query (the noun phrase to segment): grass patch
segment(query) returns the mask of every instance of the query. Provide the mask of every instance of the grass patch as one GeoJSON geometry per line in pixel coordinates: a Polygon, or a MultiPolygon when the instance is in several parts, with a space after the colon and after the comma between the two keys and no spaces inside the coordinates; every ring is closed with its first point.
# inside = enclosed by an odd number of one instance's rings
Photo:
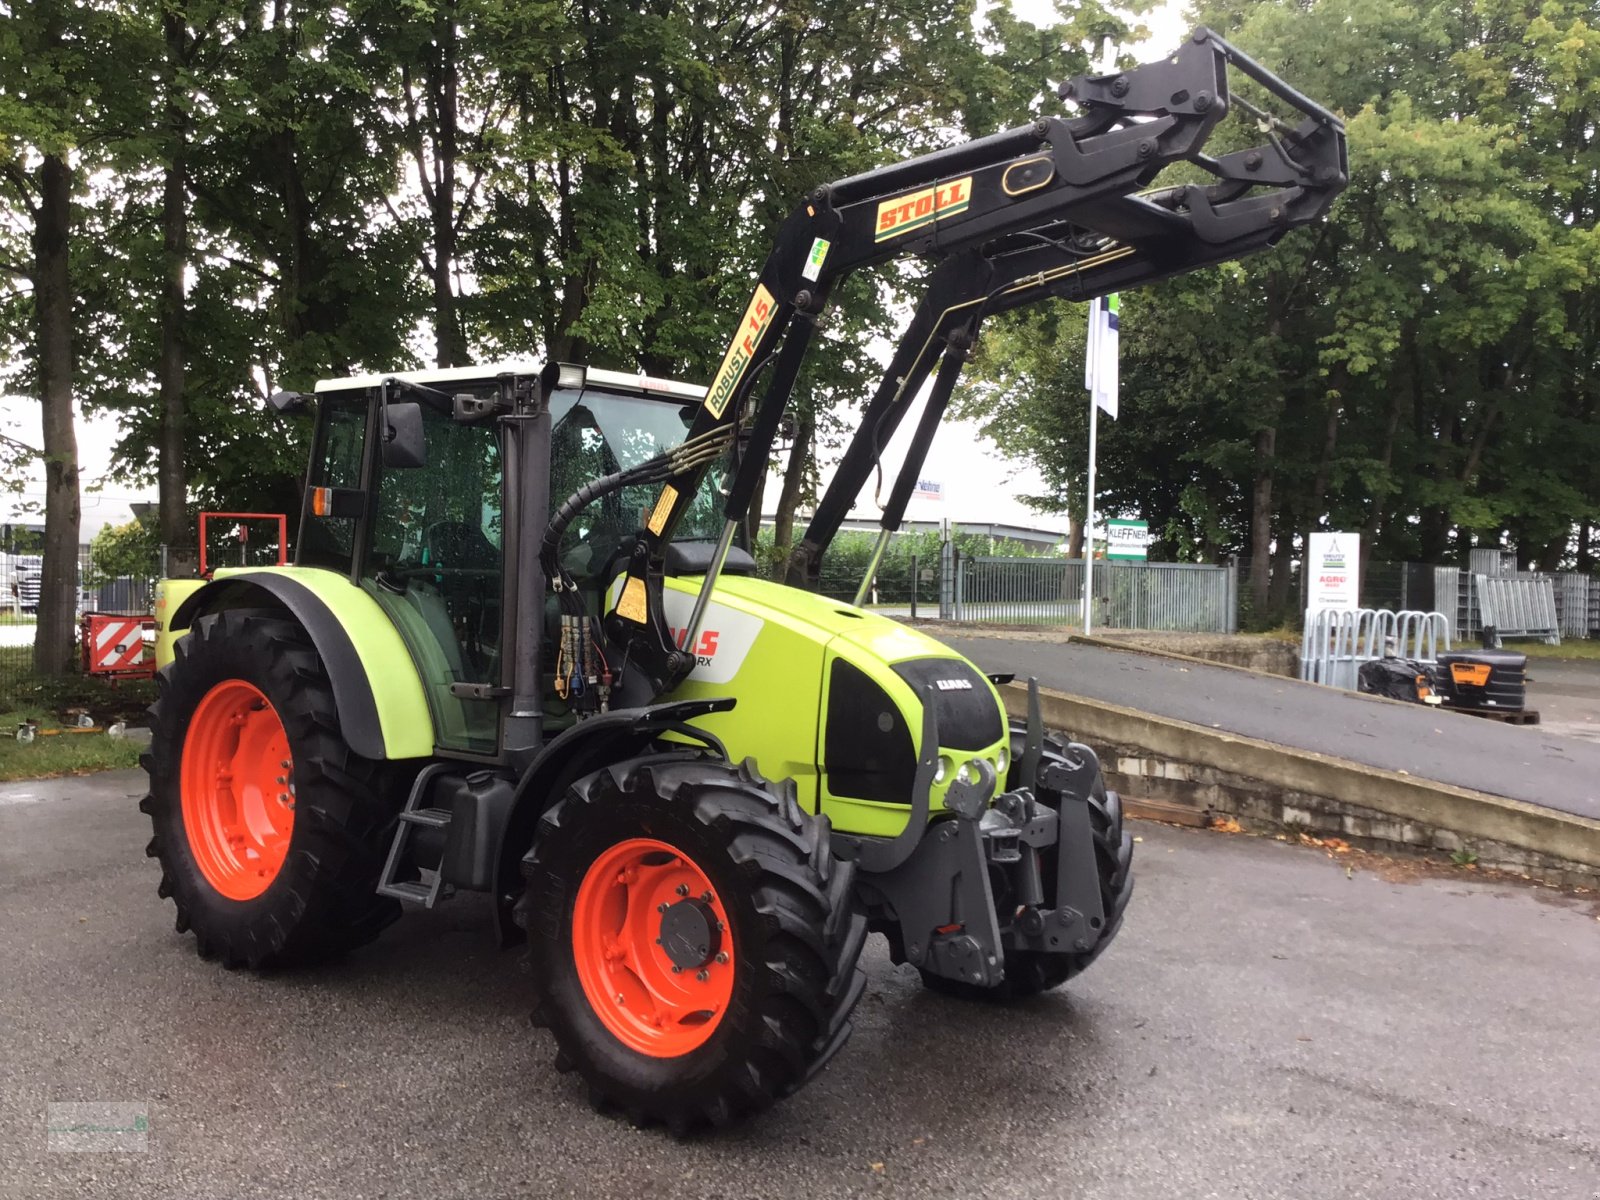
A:
{"type": "Polygon", "coordinates": [[[1595,661],[1600,659],[1600,640],[1594,639],[1565,640],[1558,647],[1540,642],[1507,640],[1504,644],[1505,649],[1527,654],[1531,658],[1565,659],[1595,661]]]}
{"type": "MultiPolygon", "coordinates": [[[[109,770],[137,768],[142,745],[125,738],[111,738],[103,731],[38,737],[31,743],[21,743],[9,736],[0,736],[0,782],[87,774],[109,770]]],[[[18,722],[17,714],[0,714],[0,729],[7,733],[15,732],[18,722]]]]}
{"type": "Polygon", "coordinates": [[[26,647],[0,647],[0,781],[80,774],[137,767],[141,746],[128,740],[110,738],[102,729],[117,720],[142,725],[145,710],[155,696],[154,680],[122,681],[115,685],[101,678],[72,674],[59,677],[40,677],[31,671],[32,648],[26,647]],[[31,743],[20,743],[12,736],[21,722],[32,720],[43,730],[64,727],[71,709],[85,709],[102,732],[40,735],[31,743]]]}

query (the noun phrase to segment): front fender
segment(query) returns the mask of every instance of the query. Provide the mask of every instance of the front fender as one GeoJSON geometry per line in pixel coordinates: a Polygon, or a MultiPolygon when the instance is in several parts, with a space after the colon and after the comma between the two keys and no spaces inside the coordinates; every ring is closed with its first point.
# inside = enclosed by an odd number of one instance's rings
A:
{"type": "Polygon", "coordinates": [[[736,702],[729,698],[672,701],[640,708],[619,709],[575,723],[548,743],[520,778],[495,861],[494,886],[497,928],[502,948],[515,943],[521,935],[513,919],[513,906],[521,886],[521,861],[533,843],[540,819],[560,798],[571,783],[595,771],[643,753],[655,746],[663,732],[675,732],[704,742],[709,751],[726,760],[726,750],[714,735],[686,728],[689,721],[732,710],[736,702]]]}
{"type": "Polygon", "coordinates": [[[373,760],[425,757],[433,754],[435,741],[432,720],[420,678],[401,636],[376,601],[342,574],[312,567],[275,567],[224,573],[185,597],[163,626],[172,636],[188,629],[200,616],[224,609],[268,605],[285,609],[304,627],[329,675],[345,740],[358,754],[373,760]]]}

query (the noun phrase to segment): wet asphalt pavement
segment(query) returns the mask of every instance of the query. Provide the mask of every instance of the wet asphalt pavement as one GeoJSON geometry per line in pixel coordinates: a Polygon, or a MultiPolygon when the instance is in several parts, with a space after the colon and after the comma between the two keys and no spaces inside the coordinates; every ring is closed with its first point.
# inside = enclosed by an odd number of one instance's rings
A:
{"type": "MultiPolygon", "coordinates": [[[[1004,635],[955,637],[936,634],[986,671],[1036,675],[1043,686],[1154,714],[1573,813],[1600,820],[1600,740],[1570,736],[1567,728],[1521,727],[1422,706],[1386,703],[1354,693],[1278,677],[1086,644],[1009,638],[1004,635]]],[[[1529,705],[1539,708],[1543,683],[1575,731],[1592,728],[1583,719],[1600,715],[1600,663],[1560,663],[1530,659],[1529,705]]]]}
{"type": "Polygon", "coordinates": [[[548,1035],[530,1030],[516,956],[491,949],[484,905],[471,898],[408,916],[365,951],[320,972],[259,977],[201,962],[155,893],[157,867],[141,853],[149,828],[133,807],[141,776],[123,772],[74,781],[0,785],[0,1193],[2,1200],[306,1197],[744,1197],[807,1200],[854,1195],[997,1197],[1574,1197],[1600,1197],[1600,904],[1459,876],[1398,883],[1313,850],[1250,838],[1136,825],[1138,887],[1120,940],[1067,989],[1006,1010],[937,998],[869,943],[869,984],[852,1041],[828,1070],[792,1100],[737,1131],[682,1143],[590,1112],[576,1078],[553,1072],[548,1035]],[[146,1153],[64,1153],[46,1150],[46,1104],[90,1100],[145,1104],[150,1125],[146,1153]]]}

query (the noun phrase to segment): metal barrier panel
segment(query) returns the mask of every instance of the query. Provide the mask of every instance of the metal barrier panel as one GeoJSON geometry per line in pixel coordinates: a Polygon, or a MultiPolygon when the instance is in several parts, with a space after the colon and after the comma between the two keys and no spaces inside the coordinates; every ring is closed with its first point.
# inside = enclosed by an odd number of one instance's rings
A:
{"type": "MultiPolygon", "coordinates": [[[[1234,629],[1234,592],[1227,567],[1190,564],[1095,562],[1095,626],[1106,628],[1225,633],[1234,629]]],[[[1082,624],[1083,560],[1028,558],[973,557],[964,559],[955,575],[950,618],[958,621],[1054,624],[1082,624]]]]}
{"type": "Polygon", "coordinates": [[[1496,631],[1496,644],[1505,637],[1536,638],[1551,644],[1559,644],[1560,634],[1556,613],[1553,581],[1547,577],[1492,577],[1477,573],[1474,577],[1474,589],[1477,593],[1482,627],[1496,631]]]}
{"type": "Polygon", "coordinates": [[[1559,633],[1566,637],[1587,638],[1592,627],[1590,622],[1591,580],[1587,575],[1574,572],[1564,572],[1554,575],[1555,591],[1554,595],[1559,633]]]}
{"type": "Polygon", "coordinates": [[[1434,567],[1434,609],[1445,615],[1449,625],[1449,634],[1452,639],[1458,640],[1464,636],[1460,607],[1461,599],[1461,571],[1452,567],[1434,567]]]}

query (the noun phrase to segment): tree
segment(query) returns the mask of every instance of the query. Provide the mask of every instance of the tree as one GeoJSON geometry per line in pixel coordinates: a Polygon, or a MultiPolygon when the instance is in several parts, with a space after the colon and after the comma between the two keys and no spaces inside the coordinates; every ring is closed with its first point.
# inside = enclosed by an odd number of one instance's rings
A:
{"type": "Polygon", "coordinates": [[[0,73],[8,82],[0,97],[0,197],[8,209],[0,228],[0,268],[22,287],[9,311],[28,325],[18,382],[38,396],[42,414],[41,454],[45,472],[45,535],[33,668],[44,675],[65,672],[73,665],[78,587],[77,565],[80,518],[78,457],[74,425],[74,284],[71,261],[75,195],[83,190],[86,171],[103,157],[106,143],[114,136],[116,94],[104,85],[107,48],[117,43],[119,15],[97,5],[41,0],[9,14],[0,35],[0,73]]]}
{"type": "MultiPolygon", "coordinates": [[[[1439,561],[1470,543],[1513,544],[1525,562],[1568,562],[1574,529],[1584,538],[1596,508],[1595,356],[1595,36],[1582,5],[1528,12],[1491,3],[1409,6],[1386,0],[1320,0],[1312,5],[1248,2],[1209,5],[1204,18],[1303,90],[1346,115],[1353,180],[1323,227],[1298,231],[1266,254],[1153,286],[1125,298],[1122,342],[1125,418],[1102,433],[1103,509],[1142,512],[1176,557],[1250,551],[1254,610],[1265,621],[1294,606],[1292,561],[1314,528],[1361,528],[1369,555],[1439,561]]],[[[1033,314],[989,335],[984,374],[966,404],[987,411],[992,430],[1045,467],[1055,502],[1081,504],[1081,376],[1081,320],[1042,326],[1033,314]]]]}

